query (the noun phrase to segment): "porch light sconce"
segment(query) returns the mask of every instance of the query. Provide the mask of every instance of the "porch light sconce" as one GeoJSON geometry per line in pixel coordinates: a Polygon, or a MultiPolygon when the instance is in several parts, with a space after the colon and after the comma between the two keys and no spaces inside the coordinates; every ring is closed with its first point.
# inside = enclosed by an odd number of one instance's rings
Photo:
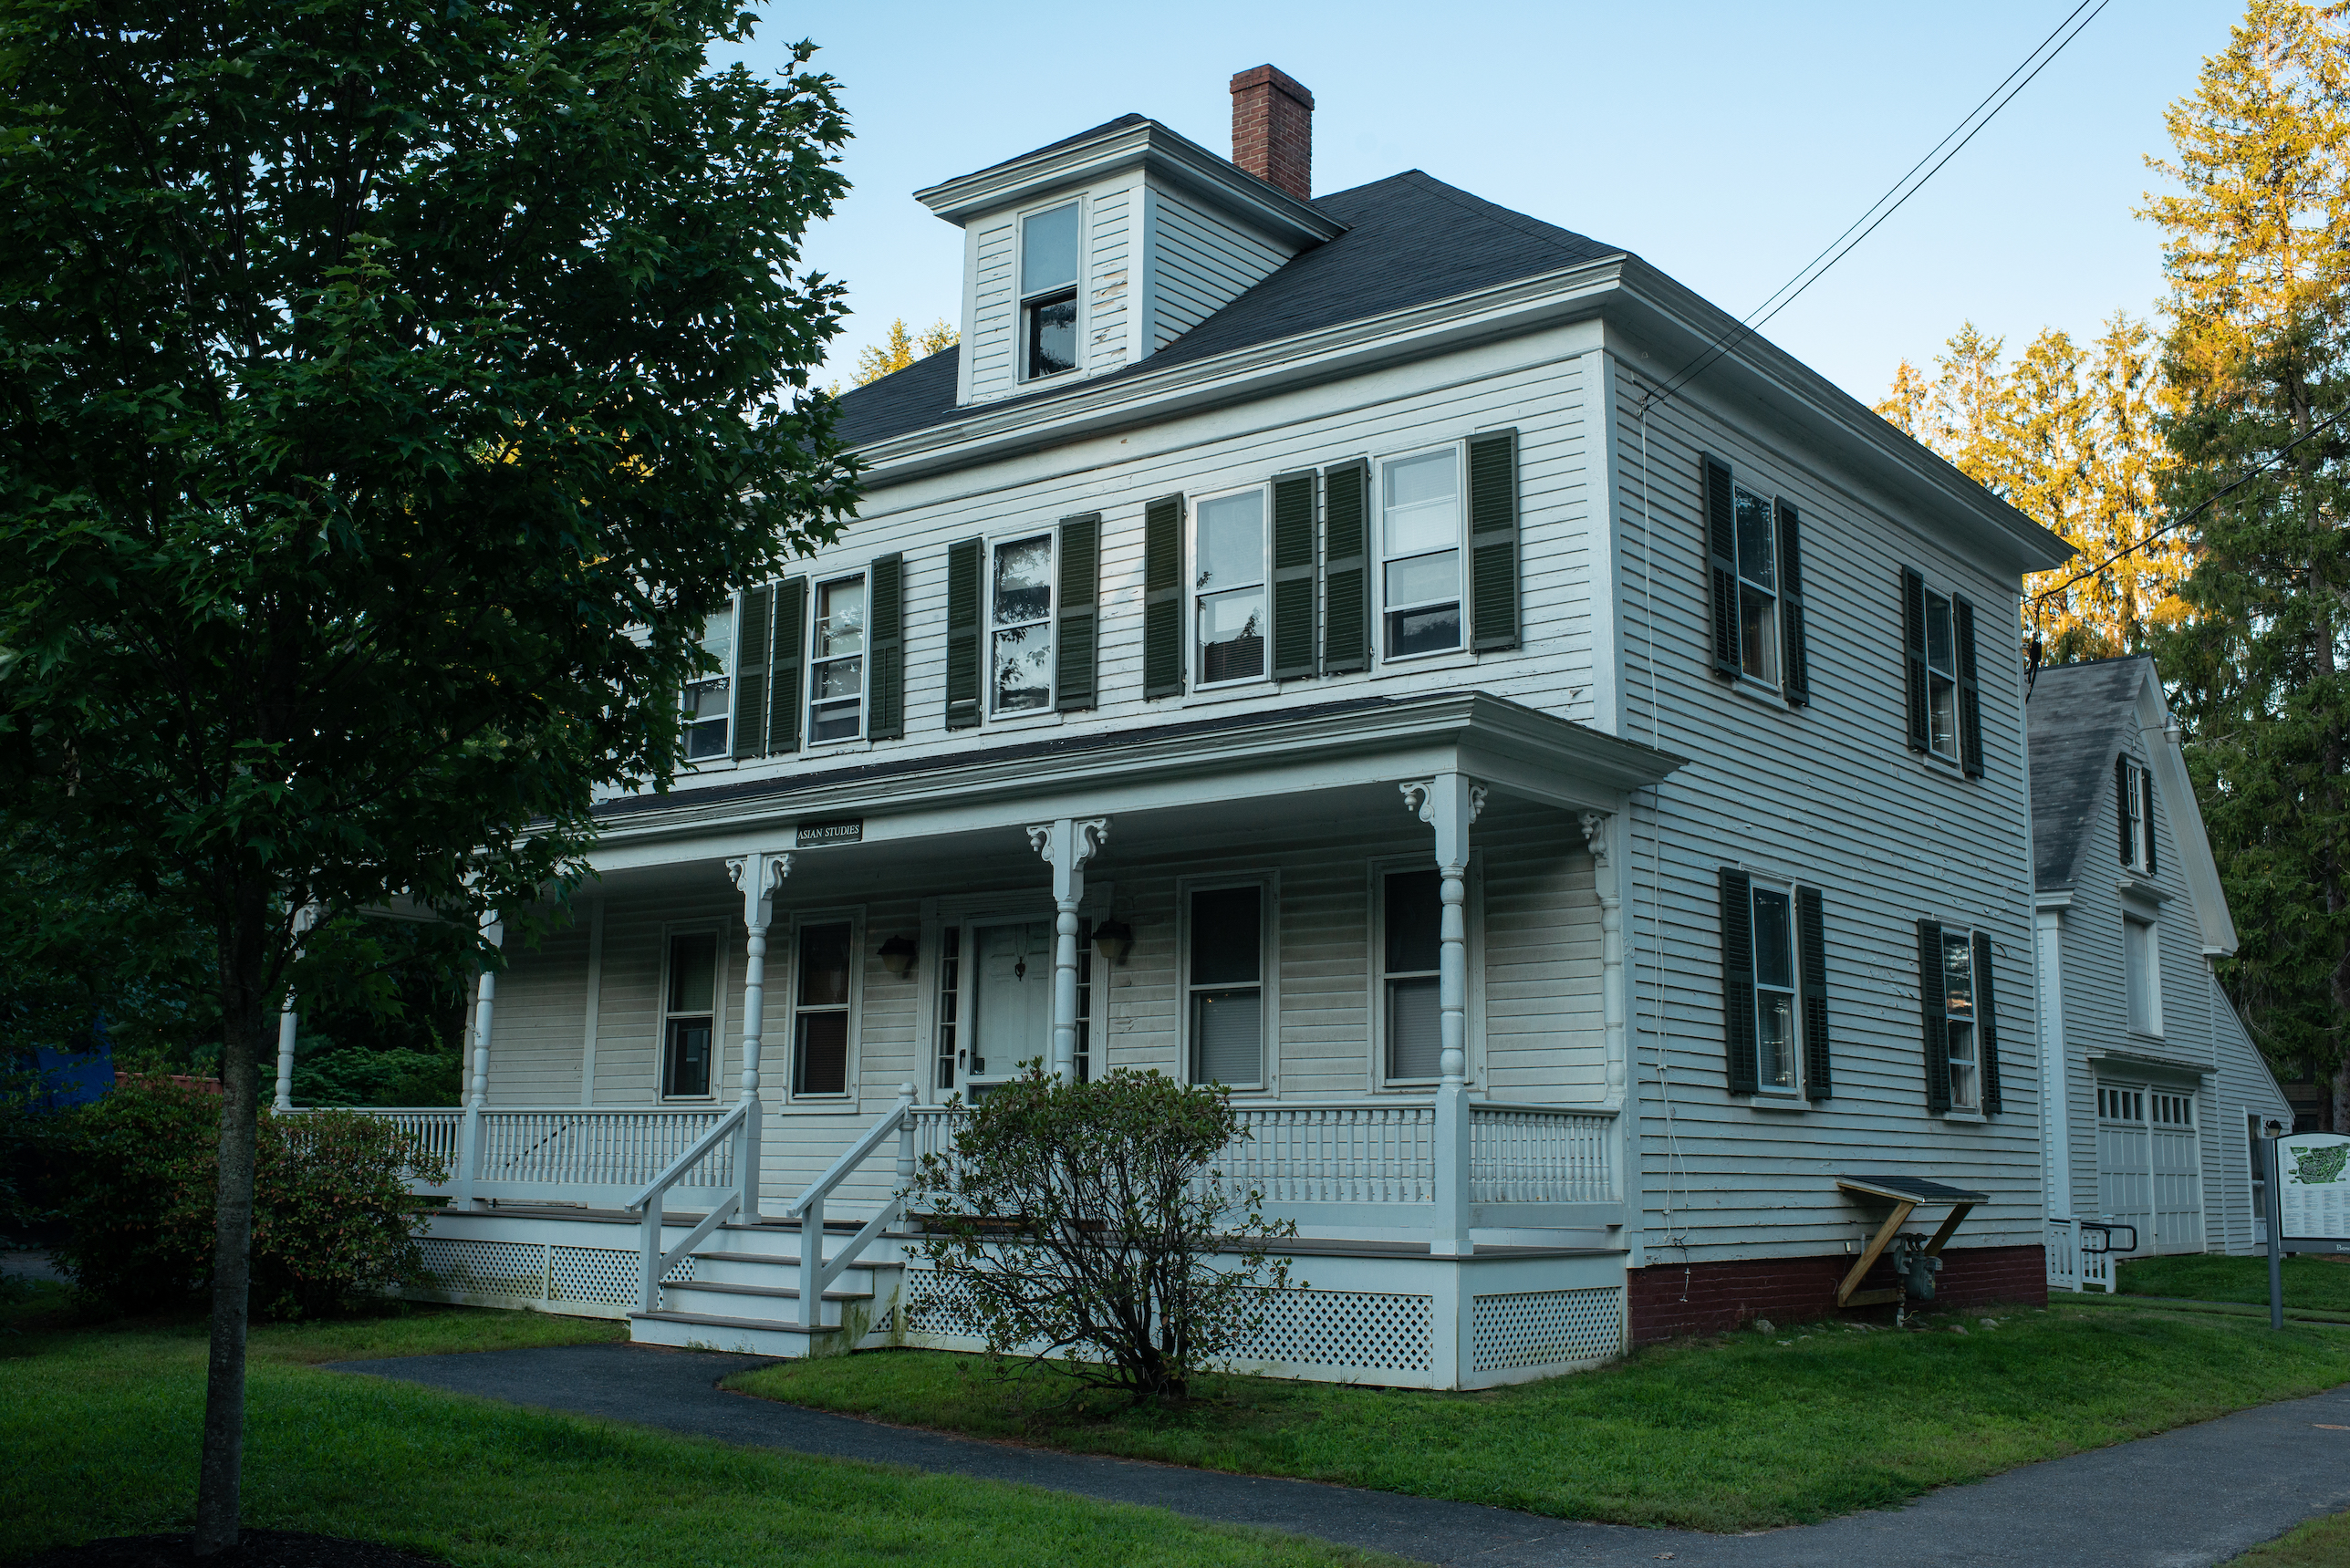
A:
{"type": "Polygon", "coordinates": [[[1100,955],[1114,966],[1121,963],[1132,947],[1133,934],[1128,925],[1112,919],[1097,926],[1093,929],[1093,941],[1100,955]]]}
{"type": "Polygon", "coordinates": [[[893,936],[883,943],[879,950],[879,956],[887,972],[894,978],[905,978],[918,957],[918,947],[914,940],[901,934],[893,936]]]}

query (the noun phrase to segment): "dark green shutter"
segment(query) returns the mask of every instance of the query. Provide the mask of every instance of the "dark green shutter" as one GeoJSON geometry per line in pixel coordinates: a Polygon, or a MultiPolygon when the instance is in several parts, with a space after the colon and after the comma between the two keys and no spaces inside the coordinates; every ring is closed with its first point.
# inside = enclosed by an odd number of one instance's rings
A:
{"type": "Polygon", "coordinates": [[[1751,878],[1744,871],[1726,867],[1720,868],[1721,921],[1723,970],[1723,1009],[1727,1086],[1731,1094],[1759,1093],[1752,951],[1751,878]]]}
{"type": "Polygon", "coordinates": [[[1914,752],[1922,753],[1929,751],[1929,702],[1926,653],[1926,626],[1924,586],[1920,573],[1905,567],[1900,574],[1907,705],[1908,745],[1914,752]]]}
{"type": "Polygon", "coordinates": [[[1970,779],[1983,776],[1982,739],[1973,607],[1968,599],[1953,595],[1952,604],[1958,671],[1958,691],[1963,771],[1970,779]]]}
{"type": "Polygon", "coordinates": [[[1064,711],[1089,709],[1096,705],[1098,633],[1099,513],[1092,513],[1062,520],[1059,529],[1055,638],[1055,709],[1064,711]]]}
{"type": "Polygon", "coordinates": [[[874,740],[899,740],[904,733],[903,556],[894,554],[877,558],[869,567],[868,736],[874,740]]]}
{"type": "Polygon", "coordinates": [[[1735,680],[1741,672],[1734,501],[1731,469],[1711,456],[1702,458],[1706,532],[1710,572],[1713,669],[1717,674],[1735,680]]]}
{"type": "Polygon", "coordinates": [[[776,589],[773,653],[770,668],[770,690],[767,750],[771,755],[795,752],[800,748],[802,703],[801,697],[807,578],[798,577],[783,580],[776,589]]]}
{"type": "Polygon", "coordinates": [[[1942,929],[1938,922],[1920,919],[1917,924],[1918,942],[1918,971],[1927,1106],[1930,1113],[1941,1114],[1950,1110],[1950,1085],[1944,984],[1941,957],[1942,929]]]}
{"type": "Polygon", "coordinates": [[[1517,648],[1520,639],[1520,615],[1517,431],[1512,430],[1474,436],[1468,444],[1471,626],[1474,649],[1481,652],[1517,648]]]}
{"type": "Polygon", "coordinates": [[[1782,498],[1776,501],[1783,674],[1783,693],[1790,706],[1807,707],[1809,700],[1805,607],[1803,589],[1798,510],[1782,498]]]}
{"type": "Polygon", "coordinates": [[[1272,586],[1273,678],[1280,681],[1316,675],[1315,639],[1316,551],[1315,546],[1315,473],[1308,471],[1277,476],[1273,483],[1272,586]]]}
{"type": "Polygon", "coordinates": [[[737,655],[734,691],[734,732],[733,755],[737,761],[760,756],[765,753],[765,698],[768,680],[770,621],[773,590],[764,587],[745,591],[741,599],[741,641],[737,655]]]}
{"type": "Polygon", "coordinates": [[[1323,477],[1326,538],[1323,574],[1324,633],[1321,668],[1324,674],[1364,671],[1369,668],[1371,628],[1367,506],[1369,480],[1367,464],[1359,460],[1325,469],[1323,477]]]}
{"type": "Polygon", "coordinates": [[[945,725],[950,729],[971,727],[980,723],[980,630],[983,542],[975,538],[951,545],[948,554],[947,634],[945,684],[945,725]]]}
{"type": "Polygon", "coordinates": [[[1149,502],[1145,508],[1144,570],[1144,696],[1150,699],[1180,694],[1183,689],[1182,598],[1182,548],[1183,497],[1176,495],[1149,502]]]}
{"type": "Polygon", "coordinates": [[[1991,940],[1987,933],[1976,932],[1973,938],[1973,979],[1982,1092],[1981,1106],[1986,1115],[1999,1115],[2003,1108],[1997,1046],[1991,940]]]}
{"type": "Polygon", "coordinates": [[[1832,1097],[1833,1086],[1825,965],[1823,898],[1818,888],[1799,886],[1795,890],[1798,941],[1801,947],[1802,1019],[1806,1098],[1816,1101],[1832,1097]]]}
{"type": "Polygon", "coordinates": [[[2131,815],[2132,795],[2128,756],[2125,753],[2116,755],[2115,762],[2115,798],[2119,863],[2125,867],[2134,867],[2136,846],[2133,840],[2131,815]]]}
{"type": "Polygon", "coordinates": [[[2158,870],[2157,846],[2152,775],[2150,765],[2140,774],[2145,841],[2146,870],[2150,877],[2158,870]]]}

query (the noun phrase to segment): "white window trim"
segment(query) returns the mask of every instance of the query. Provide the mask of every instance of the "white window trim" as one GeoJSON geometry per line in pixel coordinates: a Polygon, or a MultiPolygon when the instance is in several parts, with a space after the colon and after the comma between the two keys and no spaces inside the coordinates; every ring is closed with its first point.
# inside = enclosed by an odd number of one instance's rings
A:
{"type": "Polygon", "coordinates": [[[801,725],[806,749],[855,746],[868,741],[872,659],[871,571],[869,564],[820,576],[811,573],[801,655],[804,690],[801,725]],[[863,582],[866,597],[864,651],[852,656],[861,660],[856,734],[820,741],[815,737],[817,658],[816,651],[822,589],[854,579],[863,582]]]}
{"type": "Polygon", "coordinates": [[[1385,453],[1374,453],[1370,459],[1367,560],[1372,577],[1374,670],[1391,666],[1416,666],[1436,660],[1475,661],[1470,603],[1470,514],[1468,440],[1465,436],[1385,453]],[[1388,607],[1386,596],[1388,557],[1385,551],[1385,471],[1389,463],[1449,450],[1455,454],[1460,523],[1458,537],[1460,643],[1454,648],[1401,655],[1388,655],[1386,631],[1388,607]]]}
{"type": "Polygon", "coordinates": [[[1089,192],[1059,197],[1017,210],[1013,216],[1013,254],[1009,290],[1011,304],[1013,383],[1017,389],[1035,389],[1086,376],[1088,369],[1087,345],[1090,213],[1089,192]],[[1074,204],[1077,209],[1077,267],[1073,287],[1076,310],[1074,364],[1070,369],[1033,377],[1026,374],[1026,296],[1022,289],[1022,275],[1024,265],[1025,226],[1028,218],[1074,204]]]}
{"type": "Polygon", "coordinates": [[[2129,1034],[2145,1039],[2161,1039],[2164,1035],[2164,1021],[2161,947],[2162,929],[2158,915],[2124,904],[2122,922],[2125,1024],[2129,1034]],[[2138,997],[2129,990],[2130,946],[2140,939],[2132,927],[2144,927],[2144,1018],[2139,1016],[2138,997]]]}
{"type": "MultiPolygon", "coordinates": [[[[860,1050],[865,972],[868,961],[864,905],[797,909],[775,924],[785,928],[782,961],[770,971],[767,995],[769,1002],[781,1001],[781,1040],[763,1031],[763,1063],[775,1060],[780,1044],[782,1099],[785,1109],[832,1110],[861,1100],[860,1050]],[[849,923],[849,987],[843,1093],[805,1096],[796,1091],[801,932],[806,928],[844,922],[849,923]],[[779,970],[782,984],[778,992],[776,973],[779,970]]],[[[771,928],[770,960],[776,957],[771,928]]]]}
{"type": "Polygon", "coordinates": [[[1254,1085],[1227,1085],[1235,1096],[1278,1097],[1281,1068],[1279,963],[1281,913],[1278,870],[1178,878],[1174,992],[1177,1001],[1179,1070],[1182,1083],[1192,1084],[1191,982],[1190,977],[1191,904],[1194,893],[1250,887],[1260,887],[1260,1000],[1262,1007],[1260,1082],[1254,1085]]]}
{"type": "MultiPolygon", "coordinates": [[[[1388,1061],[1384,987],[1385,981],[1384,879],[1391,872],[1438,869],[1430,854],[1377,857],[1367,861],[1367,942],[1365,952],[1367,1034],[1369,1049],[1366,1063],[1367,1081],[1376,1093],[1424,1095],[1441,1083],[1440,1077],[1391,1079],[1385,1071],[1388,1061]]],[[[1464,881],[1467,983],[1464,1002],[1464,1082],[1473,1087],[1482,1081],[1484,996],[1482,881],[1482,851],[1472,848],[1464,881]]]]}
{"type": "Polygon", "coordinates": [[[2127,870],[2141,875],[2149,875],[2149,849],[2153,839],[2154,825],[2145,810],[2149,786],[2149,771],[2146,763],[2125,753],[2128,821],[2130,831],[2131,857],[2127,870]]]}
{"type": "Polygon", "coordinates": [[[1782,623],[1784,613],[1784,586],[1779,583],[1781,555],[1776,497],[1740,482],[1732,472],[1732,538],[1734,550],[1737,543],[1736,512],[1738,496],[1742,493],[1758,501],[1771,518],[1771,587],[1749,584],[1739,560],[1733,587],[1742,597],[1737,610],[1737,624],[1741,646],[1738,688],[1751,695],[1762,695],[1784,704],[1784,682],[1785,633],[1782,623]],[[1769,595],[1772,605],[1770,641],[1773,665],[1778,671],[1778,679],[1766,679],[1745,670],[1742,658],[1743,623],[1742,596],[1750,585],[1769,595]]]}
{"type": "Polygon", "coordinates": [[[1016,528],[983,537],[979,667],[982,725],[1020,725],[1058,721],[1058,662],[1059,602],[1058,589],[1060,531],[1058,524],[1049,524],[1016,528]],[[994,711],[993,640],[998,628],[993,617],[995,586],[994,557],[998,546],[1040,536],[1046,538],[1050,554],[1046,575],[1048,594],[1047,611],[1042,623],[1048,628],[1047,701],[1040,709],[1000,713],[994,711]]]}
{"type": "Polygon", "coordinates": [[[656,1105],[706,1105],[719,1102],[724,1082],[725,1048],[730,1017],[728,1004],[729,960],[732,945],[727,922],[723,919],[667,921],[661,928],[656,1013],[657,1018],[651,1099],[656,1105]],[[673,937],[714,933],[716,938],[712,983],[712,1057],[708,1092],[699,1096],[671,1096],[665,1092],[671,1016],[670,1007],[673,937]]]}
{"type": "MultiPolygon", "coordinates": [[[[701,678],[694,685],[714,680],[724,681],[727,698],[725,740],[717,754],[699,759],[687,759],[681,754],[680,762],[686,772],[733,766],[742,716],[735,711],[740,695],[740,657],[743,637],[743,596],[739,591],[733,596],[728,612],[730,618],[729,646],[723,668],[718,675],[701,678]]],[[[683,711],[681,692],[679,716],[681,738],[688,726],[683,711]]]]}
{"type": "Polygon", "coordinates": [[[1273,504],[1270,482],[1262,482],[1185,497],[1187,526],[1185,540],[1185,618],[1189,640],[1186,655],[1190,689],[1198,693],[1221,693],[1273,684],[1272,587],[1273,504]],[[1199,538],[1201,507],[1209,503],[1253,492],[1260,494],[1262,512],[1262,557],[1258,587],[1264,601],[1264,669],[1259,675],[1236,677],[1211,683],[1202,677],[1203,655],[1199,602],[1203,596],[1197,586],[1200,565],[1199,538]]]}
{"type": "Polygon", "coordinates": [[[1778,1108],[1807,1107],[1805,1073],[1807,1058],[1803,981],[1804,960],[1800,911],[1797,903],[1797,884],[1794,879],[1750,872],[1748,908],[1750,981],[1754,992],[1755,1036],[1752,1044],[1755,1053],[1756,1098],[1778,1108]],[[1754,892],[1783,892],[1788,903],[1792,984],[1785,989],[1792,999],[1794,1081],[1790,1086],[1778,1086],[1764,1081],[1760,1055],[1761,982],[1758,952],[1754,941],[1754,892]]]}
{"type": "Polygon", "coordinates": [[[1932,691],[1936,673],[1931,663],[1930,606],[1921,601],[1920,613],[1927,622],[1927,711],[1928,744],[1924,753],[1917,753],[1922,760],[1956,771],[1964,778],[1966,737],[1960,682],[1960,653],[1954,601],[1966,597],[1971,603],[1976,596],[1965,595],[1937,575],[1917,567],[1923,588],[1923,601],[1939,597],[1951,604],[1951,669],[1949,676],[1952,689],[1952,750],[1947,754],[1934,749],[1932,742],[1932,691]]]}
{"type": "MultiPolygon", "coordinates": [[[[1971,1105],[1960,1105],[1953,1079],[1949,1108],[1941,1114],[1945,1119],[1989,1122],[1989,1114],[1984,1107],[1987,1085],[1984,1069],[1982,1019],[1992,999],[1987,999],[1979,975],[1973,970],[1973,955],[1981,929],[1968,924],[1943,924],[1940,930],[1945,944],[1955,935],[1965,941],[1970,957],[1970,980],[1972,990],[1972,1012],[1970,1020],[1972,1028],[1974,1090],[1971,1105]]],[[[1949,1056],[1948,1030],[1949,1019],[1947,970],[1945,966],[1942,1049],[1946,1064],[1955,1067],[1955,1061],[1949,1056]]]]}

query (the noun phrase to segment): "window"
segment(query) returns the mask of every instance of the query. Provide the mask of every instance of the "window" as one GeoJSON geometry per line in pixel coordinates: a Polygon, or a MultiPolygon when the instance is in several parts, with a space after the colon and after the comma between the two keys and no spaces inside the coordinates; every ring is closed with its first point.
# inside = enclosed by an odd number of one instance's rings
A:
{"type": "Polygon", "coordinates": [[[1778,594],[1776,577],[1776,532],[1771,501],[1742,487],[1733,487],[1738,578],[1739,653],[1741,672],[1746,677],[1775,686],[1779,683],[1778,594]]]}
{"type": "Polygon", "coordinates": [[[2146,1118],[2144,1092],[2139,1090],[2100,1085],[2097,1088],[2099,1118],[2106,1120],[2142,1124],[2146,1118]]]}
{"type": "Polygon", "coordinates": [[[1201,686],[1262,678],[1265,674],[1266,570],[1265,495],[1262,488],[1201,501],[1194,510],[1194,613],[1197,644],[1197,681],[1201,686]]]}
{"type": "Polygon", "coordinates": [[[681,720],[685,732],[685,753],[689,763],[722,757],[728,753],[733,612],[732,607],[708,617],[701,641],[702,650],[716,662],[720,674],[689,682],[681,691],[681,720]]]}
{"type": "Polygon", "coordinates": [[[2120,855],[2122,865],[2132,870],[2150,875],[2155,869],[2151,778],[2147,767],[2124,755],[2116,761],[2116,804],[2121,836],[2120,855]]]}
{"type": "Polygon", "coordinates": [[[713,1065],[717,944],[715,932],[673,934],[670,940],[663,1031],[664,1044],[661,1091],[665,1097],[703,1098],[710,1095],[713,1065]]]}
{"type": "Polygon", "coordinates": [[[799,929],[794,1015],[793,1095],[797,1096],[840,1096],[847,1092],[852,923],[842,920],[806,925],[799,929]]]}
{"type": "Polygon", "coordinates": [[[962,1042],[961,987],[962,983],[962,928],[951,924],[942,931],[935,1045],[936,1065],[935,1087],[942,1094],[953,1090],[957,1082],[958,1052],[962,1042]]]}
{"type": "MultiPolygon", "coordinates": [[[[967,1102],[975,1102],[1020,1072],[1026,1062],[1041,1059],[1050,1067],[1055,1047],[1052,1024],[1057,942],[1055,923],[1026,913],[1001,912],[955,918],[941,928],[934,1046],[936,1087],[942,1093],[959,1088],[967,1102]]],[[[1077,938],[1075,1070],[1077,1082],[1090,1081],[1094,966],[1091,918],[1080,918],[1077,938]]]]}
{"type": "Polygon", "coordinates": [[[1051,707],[1053,693],[1053,607],[1054,535],[1045,534],[994,545],[991,570],[991,713],[1001,714],[1046,711],[1051,707]]]}
{"type": "Polygon", "coordinates": [[[1077,285],[1079,270],[1079,204],[1074,202],[1026,217],[1022,223],[1021,308],[1024,379],[1045,377],[1076,369],[1077,358],[1077,285]]]}
{"type": "Polygon", "coordinates": [[[1388,872],[1381,877],[1381,1003],[1387,1074],[1388,1081],[1430,1081],[1440,1076],[1441,1051],[1440,990],[1441,880],[1439,869],[1388,872]]]}
{"type": "Polygon", "coordinates": [[[1234,1088],[1260,1088],[1263,1084],[1263,888],[1262,885],[1192,890],[1189,895],[1188,963],[1185,974],[1185,1002],[1191,1045],[1191,1076],[1195,1084],[1217,1083],[1234,1088]]]}
{"type": "Polygon", "coordinates": [[[867,598],[866,579],[862,574],[817,586],[811,651],[809,734],[811,742],[854,740],[860,735],[863,706],[867,598]]]}
{"type": "Polygon", "coordinates": [[[1385,658],[1395,659],[1461,648],[1461,501],[1459,451],[1450,447],[1388,461],[1381,466],[1380,577],[1385,658]]]}
{"type": "Polygon", "coordinates": [[[2128,1030],[2136,1033],[2158,1036],[2162,1032],[2158,951],[2158,926],[2152,920],[2127,915],[2124,919],[2124,973],[2128,1030]]]}
{"type": "Polygon", "coordinates": [[[1981,1105],[1976,981],[1971,941],[1965,932],[1945,932],[1940,938],[1946,1049],[1951,1109],[1969,1111],[1979,1109],[1981,1105]]]}
{"type": "Polygon", "coordinates": [[[1929,750],[1936,754],[1953,761],[1959,760],[1960,734],[1957,686],[1956,636],[1950,598],[1929,590],[1925,593],[1926,654],[1929,750]]]}
{"type": "Polygon", "coordinates": [[[1793,889],[1783,885],[1755,884],[1752,888],[1753,962],[1755,998],[1757,1081],[1762,1093],[1794,1094],[1799,1087],[1795,929],[1793,889]]]}
{"type": "Polygon", "coordinates": [[[2191,1096],[2157,1091],[2150,1094],[2150,1120],[2153,1126],[2191,1129],[2194,1125],[2193,1099],[2191,1096]]]}

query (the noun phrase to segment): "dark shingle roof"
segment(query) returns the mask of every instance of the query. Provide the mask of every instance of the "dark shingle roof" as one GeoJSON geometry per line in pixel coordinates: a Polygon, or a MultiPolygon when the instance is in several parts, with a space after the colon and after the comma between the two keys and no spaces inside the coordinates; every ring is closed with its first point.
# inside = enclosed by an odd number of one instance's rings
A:
{"type": "MultiPolygon", "coordinates": [[[[1313,206],[1348,227],[1345,234],[1299,254],[1250,290],[1154,355],[1087,386],[1359,320],[1623,254],[1622,250],[1483,201],[1416,170],[1314,200],[1313,206]]],[[[841,435],[855,445],[869,444],[949,421],[971,411],[954,406],[959,350],[948,349],[841,397],[841,435]]],[[[990,414],[1028,400],[1014,399],[986,403],[990,414]]],[[[1066,394],[1072,388],[1034,394],[1035,401],[1066,394]]]]}
{"type": "Polygon", "coordinates": [[[2114,759],[2137,725],[2135,700],[2143,682],[2152,674],[2152,660],[2141,656],[2043,668],[2034,680],[2027,711],[2036,887],[2042,890],[2074,885],[2087,856],[2118,853],[2105,835],[2092,833],[2092,826],[2112,830],[2100,813],[2113,796],[2114,759]]]}
{"type": "Polygon", "coordinates": [[[1135,113],[1127,113],[1096,127],[972,171],[957,179],[967,179],[1096,139],[1107,134],[1148,122],[1147,117],[1135,113]]]}

